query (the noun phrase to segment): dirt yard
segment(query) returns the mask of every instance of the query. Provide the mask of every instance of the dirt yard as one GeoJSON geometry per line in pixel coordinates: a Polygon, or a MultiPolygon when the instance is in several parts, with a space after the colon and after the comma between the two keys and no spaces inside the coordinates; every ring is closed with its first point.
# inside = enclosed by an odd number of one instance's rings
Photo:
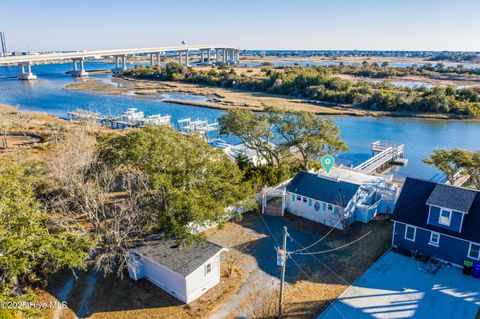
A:
{"type": "MultiPolygon", "coordinates": [[[[359,276],[375,262],[390,246],[392,226],[390,220],[374,220],[367,224],[354,223],[346,236],[341,231],[333,231],[325,240],[302,252],[307,254],[292,254],[287,263],[285,302],[285,309],[287,318],[314,318],[334,300],[359,276]],[[313,255],[307,253],[327,250],[347,244],[368,233],[370,234],[361,240],[343,249],[329,253],[313,255]]],[[[211,230],[208,234],[210,240],[229,248],[233,254],[235,250],[240,256],[237,266],[245,272],[245,283],[237,294],[226,302],[211,318],[226,318],[251,317],[252,306],[251,298],[267,289],[275,290],[278,286],[279,269],[276,265],[276,257],[275,246],[280,245],[283,226],[287,226],[290,237],[287,241],[287,251],[294,251],[310,245],[325,235],[330,229],[320,224],[291,215],[283,217],[263,216],[256,214],[247,214],[241,222],[232,222],[217,230],[211,230]]]]}
{"type": "MultiPolygon", "coordinates": [[[[208,318],[210,313],[214,311],[227,299],[237,292],[243,281],[243,275],[240,269],[235,270],[232,276],[228,276],[227,265],[223,260],[221,282],[198,299],[187,306],[148,281],[143,279],[136,283],[127,276],[122,280],[113,275],[105,276],[98,274],[95,281],[91,280],[92,276],[91,272],[80,274],[67,296],[68,308],[64,309],[58,318],[66,319],[87,318],[106,318],[110,319],[145,318],[165,319],[176,318],[208,318]],[[91,290],[89,295],[89,285],[91,290]]],[[[59,301],[58,297],[62,292],[63,288],[72,277],[64,276],[55,280],[53,284],[44,291],[38,292],[42,301],[59,301]]],[[[46,315],[47,319],[53,317],[54,313],[51,309],[46,315]]]]}

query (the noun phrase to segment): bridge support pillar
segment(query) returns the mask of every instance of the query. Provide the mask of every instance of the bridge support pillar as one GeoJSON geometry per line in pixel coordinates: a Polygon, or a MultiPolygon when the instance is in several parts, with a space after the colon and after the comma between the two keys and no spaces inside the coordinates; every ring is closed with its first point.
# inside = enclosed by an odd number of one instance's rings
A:
{"type": "Polygon", "coordinates": [[[235,52],[235,60],[236,64],[238,64],[240,60],[240,50],[236,49],[235,52]]]}
{"type": "Polygon", "coordinates": [[[71,73],[73,77],[86,77],[88,76],[88,72],[85,71],[84,64],[84,59],[74,59],[73,62],[73,69],[72,73],[71,73]],[[78,69],[77,62],[79,63],[80,67],[80,69],[78,69]]]}
{"type": "Polygon", "coordinates": [[[21,67],[21,73],[18,78],[20,80],[25,80],[30,81],[28,80],[33,80],[37,79],[37,76],[32,73],[31,68],[31,64],[29,61],[28,63],[24,63],[20,65],[21,67]]]}
{"type": "Polygon", "coordinates": [[[207,54],[207,64],[210,65],[211,65],[211,49],[208,49],[207,54]]]}
{"type": "Polygon", "coordinates": [[[200,49],[200,56],[201,54],[200,62],[201,64],[205,63],[205,51],[204,49],[200,49]]]}
{"type": "Polygon", "coordinates": [[[116,68],[112,69],[112,73],[115,74],[123,73],[126,69],[126,55],[117,55],[119,56],[114,56],[115,66],[115,67],[116,68]]]}
{"type": "Polygon", "coordinates": [[[188,66],[189,66],[189,52],[188,49],[185,53],[186,57],[185,65],[188,66]]]}
{"type": "Polygon", "coordinates": [[[224,48],[222,52],[222,61],[225,65],[227,62],[227,50],[224,48]]]}
{"type": "Polygon", "coordinates": [[[160,53],[158,52],[154,53],[150,53],[150,64],[151,66],[160,65],[160,53]]]}
{"type": "Polygon", "coordinates": [[[231,65],[235,65],[235,50],[233,49],[229,49],[229,64],[231,65]]]}
{"type": "Polygon", "coordinates": [[[217,47],[215,50],[215,62],[218,66],[219,62],[219,50],[217,47]]]}
{"type": "Polygon", "coordinates": [[[178,52],[179,56],[179,60],[178,63],[181,64],[182,64],[182,58],[183,52],[181,51],[178,52]]]}

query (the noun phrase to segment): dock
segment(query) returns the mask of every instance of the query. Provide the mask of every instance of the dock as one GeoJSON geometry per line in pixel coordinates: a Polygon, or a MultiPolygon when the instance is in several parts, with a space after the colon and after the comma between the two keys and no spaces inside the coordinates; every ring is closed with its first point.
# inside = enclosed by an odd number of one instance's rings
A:
{"type": "Polygon", "coordinates": [[[160,126],[172,126],[171,117],[170,115],[162,115],[158,114],[145,117],[144,112],[140,111],[136,108],[128,108],[126,112],[119,116],[102,116],[101,113],[80,109],[67,113],[69,120],[75,120],[83,122],[95,123],[115,129],[136,128],[143,127],[147,125],[160,126]]]}
{"type": "Polygon", "coordinates": [[[204,138],[204,139],[209,140],[209,134],[210,132],[218,130],[218,123],[216,122],[212,123],[208,123],[208,121],[199,119],[195,120],[191,120],[191,118],[186,118],[178,120],[178,128],[180,132],[188,134],[198,134],[204,138]]]}
{"type": "Polygon", "coordinates": [[[407,166],[408,160],[404,158],[404,144],[402,144],[391,142],[377,141],[372,144],[371,148],[372,152],[372,157],[366,161],[354,167],[354,170],[361,172],[366,174],[381,170],[392,164],[397,165],[407,166]]]}
{"type": "Polygon", "coordinates": [[[102,121],[104,118],[101,114],[100,112],[95,112],[87,110],[81,109],[77,109],[75,110],[67,113],[67,118],[70,120],[74,120],[82,122],[94,123],[102,121]]]}
{"type": "MultiPolygon", "coordinates": [[[[470,175],[467,173],[462,169],[461,168],[454,176],[454,181],[453,186],[456,186],[461,187],[470,179],[470,175]]],[[[447,185],[451,185],[449,181],[446,182],[447,185]]]]}

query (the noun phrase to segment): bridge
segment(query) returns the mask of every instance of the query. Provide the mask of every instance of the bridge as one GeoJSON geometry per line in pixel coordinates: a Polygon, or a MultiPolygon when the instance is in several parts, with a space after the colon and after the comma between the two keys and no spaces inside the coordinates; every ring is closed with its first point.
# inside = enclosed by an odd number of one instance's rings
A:
{"type": "Polygon", "coordinates": [[[407,164],[408,160],[404,158],[404,146],[405,145],[391,142],[375,141],[377,142],[372,143],[371,150],[372,148],[372,157],[366,161],[354,167],[354,170],[365,173],[371,173],[385,167],[391,163],[395,163],[403,165],[407,164]]]}
{"type": "Polygon", "coordinates": [[[141,55],[145,54],[150,55],[150,65],[160,64],[160,55],[178,55],[178,62],[185,65],[189,65],[190,52],[194,52],[200,55],[200,63],[207,65],[214,63],[232,65],[238,63],[240,51],[238,47],[219,44],[217,45],[186,45],[166,47],[158,47],[127,49],[102,50],[66,52],[44,53],[0,57],[0,66],[10,66],[17,65],[21,67],[20,80],[33,80],[37,78],[32,71],[32,65],[39,64],[55,63],[59,61],[73,61],[73,67],[72,76],[77,77],[89,76],[84,67],[85,60],[90,59],[97,59],[107,57],[113,57],[115,62],[115,67],[111,72],[116,73],[123,72],[126,68],[126,60],[128,56],[141,55]],[[215,55],[213,60],[212,55],[215,55]]]}

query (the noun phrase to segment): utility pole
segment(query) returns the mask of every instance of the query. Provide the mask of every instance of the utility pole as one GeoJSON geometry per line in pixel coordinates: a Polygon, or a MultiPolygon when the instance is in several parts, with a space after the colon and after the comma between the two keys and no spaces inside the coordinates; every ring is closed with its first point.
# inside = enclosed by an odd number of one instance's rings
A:
{"type": "Polygon", "coordinates": [[[285,273],[286,269],[287,256],[286,252],[287,252],[286,242],[287,244],[287,228],[285,225],[283,228],[283,238],[282,249],[278,250],[278,254],[280,254],[281,262],[282,269],[281,269],[280,290],[279,302],[278,317],[280,319],[282,318],[283,298],[284,288],[285,273]]]}

